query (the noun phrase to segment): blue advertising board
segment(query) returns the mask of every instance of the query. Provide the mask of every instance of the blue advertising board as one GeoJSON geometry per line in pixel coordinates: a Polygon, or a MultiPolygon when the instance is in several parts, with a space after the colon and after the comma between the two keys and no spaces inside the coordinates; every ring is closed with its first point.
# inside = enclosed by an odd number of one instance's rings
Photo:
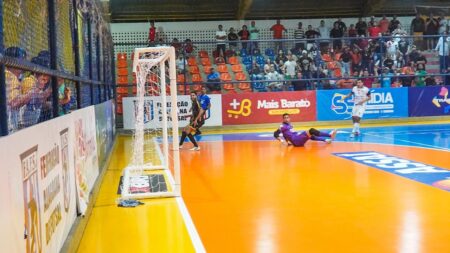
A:
{"type": "MultiPolygon", "coordinates": [[[[371,99],[367,104],[365,113],[363,117],[365,119],[392,118],[408,117],[408,92],[407,88],[375,88],[371,89],[371,99]]],[[[317,118],[319,121],[334,120],[343,120],[350,119],[352,110],[354,105],[352,96],[342,101],[342,97],[343,97],[352,91],[348,89],[340,89],[336,90],[317,90],[317,118]]]]}
{"type": "Polygon", "coordinates": [[[411,87],[409,90],[409,116],[413,117],[416,116],[431,116],[446,115],[450,115],[450,98],[449,94],[450,86],[434,86],[430,87],[411,87]]]}

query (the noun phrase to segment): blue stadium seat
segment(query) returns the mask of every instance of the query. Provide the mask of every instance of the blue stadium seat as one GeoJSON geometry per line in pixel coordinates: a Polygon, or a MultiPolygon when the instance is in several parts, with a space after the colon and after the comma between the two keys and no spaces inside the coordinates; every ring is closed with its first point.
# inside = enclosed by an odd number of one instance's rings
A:
{"type": "Polygon", "coordinates": [[[265,55],[267,56],[274,57],[275,55],[275,53],[273,49],[271,48],[267,48],[265,51],[265,55]]]}
{"type": "Polygon", "coordinates": [[[242,63],[246,65],[251,65],[252,63],[252,57],[250,56],[246,56],[242,58],[242,63]]]}

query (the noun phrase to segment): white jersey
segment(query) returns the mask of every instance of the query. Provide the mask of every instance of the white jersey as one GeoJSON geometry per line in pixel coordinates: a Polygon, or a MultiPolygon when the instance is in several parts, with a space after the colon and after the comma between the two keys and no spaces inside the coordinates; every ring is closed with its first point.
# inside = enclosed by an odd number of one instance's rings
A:
{"type": "MultiPolygon", "coordinates": [[[[354,103],[355,105],[366,99],[370,96],[370,92],[369,88],[368,88],[364,86],[361,88],[356,87],[358,86],[354,86],[352,90],[352,93],[354,97],[354,103]]],[[[362,106],[365,106],[367,102],[367,101],[363,103],[362,106]]]]}

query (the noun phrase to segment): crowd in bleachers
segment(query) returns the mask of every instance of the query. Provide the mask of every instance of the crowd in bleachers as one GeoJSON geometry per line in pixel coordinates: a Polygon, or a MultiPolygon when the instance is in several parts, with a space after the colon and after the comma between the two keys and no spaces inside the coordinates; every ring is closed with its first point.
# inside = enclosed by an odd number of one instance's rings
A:
{"type": "MultiPolygon", "coordinates": [[[[305,30],[301,21],[293,33],[294,40],[284,40],[287,30],[279,19],[270,29],[273,33],[273,41],[261,41],[259,35],[260,29],[253,20],[248,28],[245,24],[238,32],[232,26],[226,32],[220,24],[215,36],[217,48],[209,53],[198,49],[190,39],[180,42],[174,38],[170,44],[176,48],[178,57],[177,64],[179,76],[178,81],[193,83],[210,82],[206,86],[213,92],[219,92],[223,89],[232,92],[231,81],[247,81],[252,83],[236,84],[257,91],[268,91],[345,88],[351,87],[356,79],[362,79],[367,87],[401,87],[450,84],[450,77],[445,74],[450,72],[449,48],[450,40],[447,36],[449,27],[448,20],[444,17],[435,17],[431,14],[425,19],[418,15],[411,21],[410,31],[406,31],[395,15],[391,20],[385,16],[378,20],[374,16],[367,22],[361,18],[354,24],[347,24],[338,18],[330,29],[322,19],[319,27],[314,28],[309,24],[305,30]],[[439,70],[433,71],[428,69],[433,64],[439,65],[439,70]],[[439,63],[429,62],[434,56],[439,63]]],[[[153,45],[159,45],[163,42],[157,43],[149,41],[153,45]]]]}

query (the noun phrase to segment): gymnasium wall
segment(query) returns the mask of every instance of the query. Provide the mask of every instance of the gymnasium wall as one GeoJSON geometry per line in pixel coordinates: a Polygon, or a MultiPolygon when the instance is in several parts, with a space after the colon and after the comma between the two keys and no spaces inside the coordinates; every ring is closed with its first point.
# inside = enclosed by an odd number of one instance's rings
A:
{"type": "Polygon", "coordinates": [[[83,214],[90,199],[90,193],[96,181],[101,169],[104,165],[113,143],[115,124],[113,99],[98,105],[87,107],[57,118],[28,128],[0,139],[0,157],[3,161],[0,165],[0,202],[5,204],[0,210],[0,243],[2,252],[59,252],[78,214],[83,214]]]}

